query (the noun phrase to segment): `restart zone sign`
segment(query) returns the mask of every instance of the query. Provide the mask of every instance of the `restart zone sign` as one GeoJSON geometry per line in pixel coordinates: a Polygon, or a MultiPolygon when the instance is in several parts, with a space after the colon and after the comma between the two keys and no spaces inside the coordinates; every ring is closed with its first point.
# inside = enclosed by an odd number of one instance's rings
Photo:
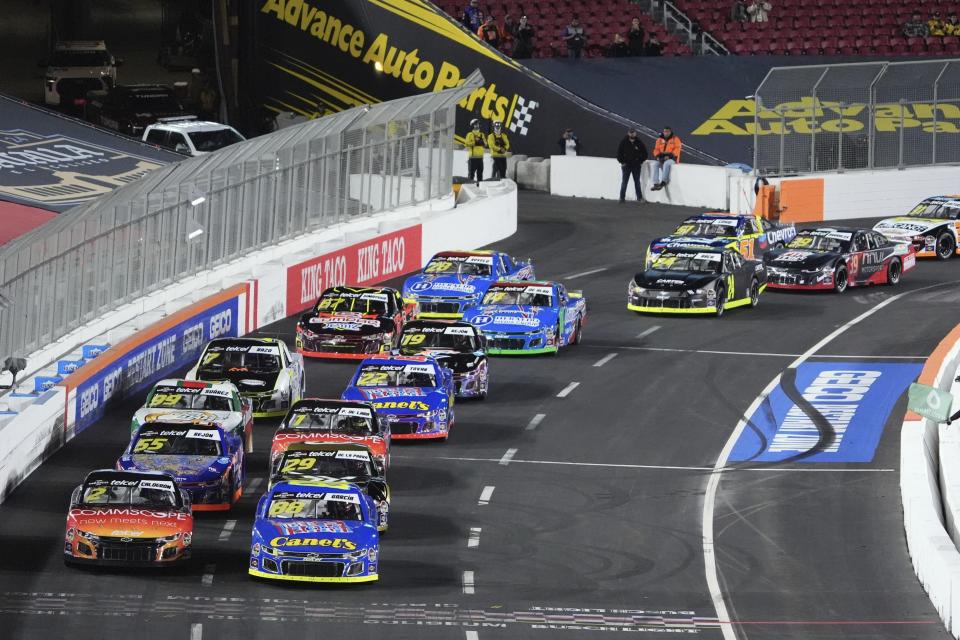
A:
{"type": "Polygon", "coordinates": [[[840,462],[844,463],[872,461],[890,413],[897,401],[922,369],[922,365],[905,363],[811,362],[800,365],[796,371],[796,385],[789,395],[780,383],[753,414],[731,453],[730,460],[736,462],[777,462],[793,460],[808,463],[840,462]],[[797,394],[803,399],[798,404],[788,396],[797,394]]]}

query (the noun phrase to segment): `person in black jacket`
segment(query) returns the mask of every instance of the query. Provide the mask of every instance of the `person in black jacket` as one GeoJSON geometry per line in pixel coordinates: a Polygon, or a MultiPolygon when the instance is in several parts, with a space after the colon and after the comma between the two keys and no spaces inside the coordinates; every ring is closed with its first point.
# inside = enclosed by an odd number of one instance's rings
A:
{"type": "Polygon", "coordinates": [[[558,141],[559,153],[561,155],[575,156],[582,155],[582,151],[579,139],[572,128],[567,128],[563,133],[561,137],[558,141]]]}
{"type": "Polygon", "coordinates": [[[620,142],[617,153],[617,158],[621,165],[622,177],[619,202],[624,203],[629,179],[632,175],[637,201],[643,200],[640,182],[640,175],[642,164],[647,156],[646,149],[638,138],[636,129],[631,127],[628,131],[626,137],[620,142]]]}

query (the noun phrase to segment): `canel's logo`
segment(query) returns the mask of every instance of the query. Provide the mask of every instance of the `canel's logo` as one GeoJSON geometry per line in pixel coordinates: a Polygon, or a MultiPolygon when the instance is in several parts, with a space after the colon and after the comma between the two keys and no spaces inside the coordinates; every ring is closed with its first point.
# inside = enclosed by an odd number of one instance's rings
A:
{"type": "Polygon", "coordinates": [[[471,324],[478,327],[487,325],[493,322],[493,317],[489,315],[479,315],[470,320],[471,324]]]}

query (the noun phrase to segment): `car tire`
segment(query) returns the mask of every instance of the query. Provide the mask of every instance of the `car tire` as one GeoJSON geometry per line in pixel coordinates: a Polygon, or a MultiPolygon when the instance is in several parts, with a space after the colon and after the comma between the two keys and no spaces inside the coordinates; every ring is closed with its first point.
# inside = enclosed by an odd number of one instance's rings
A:
{"type": "Polygon", "coordinates": [[[582,321],[578,319],[574,334],[573,339],[571,343],[573,345],[577,345],[581,344],[582,340],[582,321]]]}
{"type": "Polygon", "coordinates": [[[945,231],[938,236],[936,243],[936,257],[941,260],[946,260],[954,256],[956,248],[956,242],[951,234],[945,231]]]}
{"type": "Polygon", "coordinates": [[[726,293],[725,289],[722,285],[718,287],[716,301],[716,309],[714,314],[716,318],[722,317],[725,310],[726,298],[726,293]]]}
{"type": "Polygon", "coordinates": [[[846,267],[841,265],[837,267],[834,272],[834,292],[841,295],[847,288],[849,283],[848,280],[848,273],[846,267]]]}
{"type": "Polygon", "coordinates": [[[562,333],[559,324],[555,328],[555,342],[556,350],[549,352],[551,356],[555,356],[559,353],[562,333]]]}
{"type": "Polygon", "coordinates": [[[894,258],[887,267],[887,280],[886,284],[890,286],[894,286],[898,284],[902,276],[902,264],[898,258],[894,258]]]}
{"type": "Polygon", "coordinates": [[[758,282],[755,278],[752,282],[750,290],[750,306],[755,307],[758,305],[760,296],[760,287],[758,282]]]}

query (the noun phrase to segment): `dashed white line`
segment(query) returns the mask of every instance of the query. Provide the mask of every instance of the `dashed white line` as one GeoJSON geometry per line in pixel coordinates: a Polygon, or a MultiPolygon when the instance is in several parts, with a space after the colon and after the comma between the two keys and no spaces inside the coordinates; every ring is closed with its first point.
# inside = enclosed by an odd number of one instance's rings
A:
{"type": "Polygon", "coordinates": [[[462,583],[462,590],[464,594],[475,594],[474,572],[468,570],[463,572],[462,583]]]}
{"type": "Polygon", "coordinates": [[[568,280],[582,277],[606,271],[609,267],[604,267],[568,275],[562,279],[568,280]]]}
{"type": "Polygon", "coordinates": [[[221,542],[227,541],[230,537],[237,523],[237,520],[227,520],[224,524],[222,531],[220,532],[218,540],[221,542]]]}
{"type": "Polygon", "coordinates": [[[479,545],[480,534],[482,529],[479,527],[471,527],[469,535],[467,545],[468,548],[478,547],[479,545]]]}
{"type": "Polygon", "coordinates": [[[478,632],[475,630],[466,630],[466,640],[479,640],[478,632]]]}
{"type": "Polygon", "coordinates": [[[203,632],[203,627],[201,623],[192,623],[190,631],[190,640],[202,640],[203,632]]]}
{"type": "Polygon", "coordinates": [[[204,568],[204,573],[201,580],[202,585],[207,587],[212,586],[214,578],[214,573],[216,568],[216,564],[207,564],[204,568]]]}
{"type": "MultiPolygon", "coordinates": [[[[719,355],[752,356],[767,357],[794,358],[800,357],[802,354],[770,352],[709,350],[655,347],[643,347],[624,345],[616,348],[632,350],[659,352],[719,355]]],[[[877,359],[886,360],[890,359],[901,360],[925,360],[928,356],[880,355],[834,354],[818,354],[815,358],[830,359],[850,359],[854,360],[867,359],[877,359]]],[[[581,345],[589,348],[591,345],[581,345]]]]}
{"type": "Polygon", "coordinates": [[[656,325],[651,327],[650,327],[637,335],[636,338],[639,339],[645,338],[656,331],[662,327],[656,325]]]}
{"type": "Polygon", "coordinates": [[[503,466],[507,466],[512,460],[518,450],[517,448],[509,448],[505,453],[499,460],[499,464],[503,466]]]}
{"type": "Polygon", "coordinates": [[[600,360],[593,364],[593,367],[601,367],[615,358],[619,354],[615,353],[611,353],[600,359],[600,360]]]}
{"type": "Polygon", "coordinates": [[[559,392],[556,397],[563,398],[567,396],[575,389],[580,385],[580,382],[572,382],[567,385],[564,389],[559,392]]]}
{"type": "Polygon", "coordinates": [[[531,419],[526,428],[526,430],[531,431],[536,429],[545,418],[547,414],[538,413],[531,419]]]}
{"type": "Polygon", "coordinates": [[[488,505],[495,489],[495,486],[489,485],[484,487],[481,493],[480,497],[478,501],[478,505],[488,505]]]}

